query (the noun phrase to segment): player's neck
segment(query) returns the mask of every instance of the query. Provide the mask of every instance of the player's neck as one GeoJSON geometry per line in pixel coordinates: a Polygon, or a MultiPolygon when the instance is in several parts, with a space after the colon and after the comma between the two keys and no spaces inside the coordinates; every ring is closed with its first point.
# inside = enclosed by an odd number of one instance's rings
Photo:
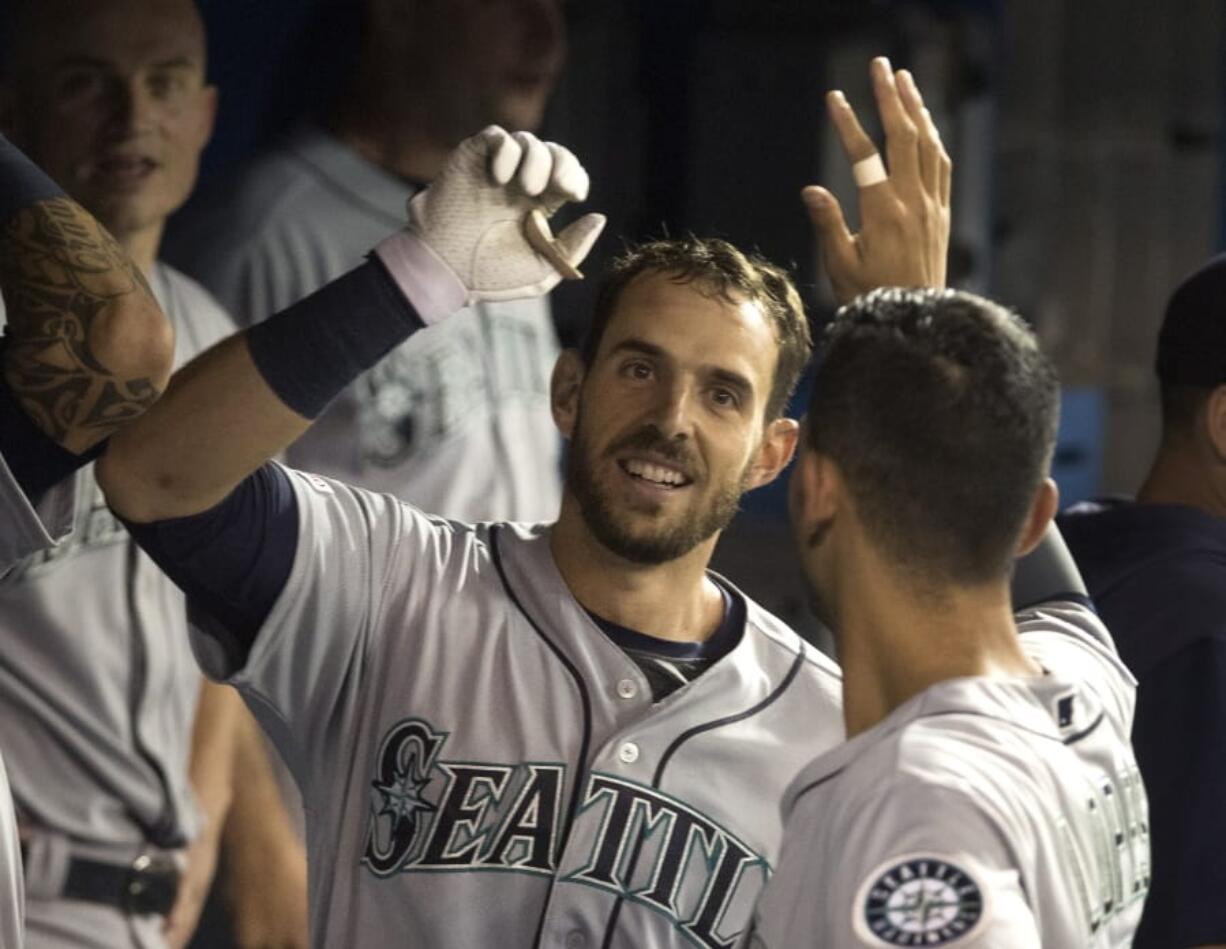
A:
{"type": "Polygon", "coordinates": [[[550,534],[551,552],[563,578],[575,599],[586,609],[608,621],[657,638],[680,641],[702,641],[709,637],[722,621],[724,609],[722,594],[705,573],[717,538],[711,538],[682,557],[663,564],[644,565],[621,558],[596,541],[573,506],[564,502],[562,515],[550,534]]]}
{"type": "Polygon", "coordinates": [[[938,591],[916,592],[901,581],[879,572],[861,570],[855,575],[869,579],[850,583],[838,600],[849,605],[839,611],[838,649],[844,677],[844,713],[849,737],[871,728],[911,698],[934,685],[950,679],[978,676],[1014,678],[1040,675],[1043,670],[1020,649],[1007,585],[1003,582],[973,587],[953,587],[938,591]]]}
{"type": "Polygon", "coordinates": [[[1174,504],[1194,507],[1219,517],[1226,517],[1226,475],[1214,458],[1204,461],[1196,457],[1196,446],[1164,443],[1137,495],[1137,501],[1150,504],[1174,504]]]}
{"type": "Polygon", "coordinates": [[[391,174],[413,181],[429,182],[439,173],[455,142],[443,142],[430,132],[428,104],[406,95],[393,96],[384,89],[369,89],[359,78],[348,92],[341,96],[325,124],[332,133],[368,161],[391,174]]]}

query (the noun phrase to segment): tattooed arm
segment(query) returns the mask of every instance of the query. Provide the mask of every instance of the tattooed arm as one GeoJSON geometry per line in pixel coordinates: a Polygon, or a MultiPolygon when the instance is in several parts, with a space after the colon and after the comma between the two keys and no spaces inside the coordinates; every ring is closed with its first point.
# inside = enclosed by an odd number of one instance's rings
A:
{"type": "Polygon", "coordinates": [[[172,331],[141,273],[102,226],[50,182],[14,147],[0,136],[0,286],[7,313],[5,344],[0,360],[5,381],[17,403],[44,434],[75,455],[83,453],[152,404],[167,381],[173,352],[172,331]]]}

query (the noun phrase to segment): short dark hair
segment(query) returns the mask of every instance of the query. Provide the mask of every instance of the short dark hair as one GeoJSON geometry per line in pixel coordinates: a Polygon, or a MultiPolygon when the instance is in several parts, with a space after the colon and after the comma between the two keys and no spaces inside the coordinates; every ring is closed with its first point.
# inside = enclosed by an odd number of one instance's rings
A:
{"type": "Polygon", "coordinates": [[[1219,255],[1211,259],[1181,282],[1169,299],[1159,333],[1155,354],[1155,371],[1160,383],[1161,404],[1164,435],[1185,434],[1190,431],[1200,411],[1216,387],[1226,383],[1226,255],[1219,255]]]}
{"type": "Polygon", "coordinates": [[[1048,470],[1057,432],[1059,388],[1056,372],[1021,319],[1006,308],[964,291],[888,289],[871,292],[841,309],[830,325],[817,360],[814,388],[807,421],[810,448],[830,458],[842,472],[865,529],[887,557],[923,581],[981,583],[1007,575],[1034,496],[1048,470]]]}
{"type": "Polygon", "coordinates": [[[630,247],[610,264],[599,287],[592,320],[580,351],[585,365],[591,367],[606,329],[624,289],[644,272],[663,273],[682,283],[692,283],[703,293],[731,301],[734,292],[761,306],[774,328],[779,354],[764,415],[769,422],[782,415],[812,352],[812,336],[800,297],[787,272],[757,255],[744,253],[723,239],[691,237],[657,240],[630,247]]]}

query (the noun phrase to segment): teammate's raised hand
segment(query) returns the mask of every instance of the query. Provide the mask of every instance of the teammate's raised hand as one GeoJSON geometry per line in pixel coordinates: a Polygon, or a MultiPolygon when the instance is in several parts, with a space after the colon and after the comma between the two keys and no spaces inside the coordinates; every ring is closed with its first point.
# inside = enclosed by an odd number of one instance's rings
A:
{"type": "Polygon", "coordinates": [[[544,221],[568,201],[583,201],[587,195],[590,179],[577,158],[567,149],[524,132],[511,134],[494,125],[459,144],[432,185],[415,195],[408,204],[409,230],[446,264],[467,290],[467,303],[544,294],[566,276],[577,276],[577,268],[593,245],[606,221],[602,214],[587,214],[553,237],[544,221]]]}
{"type": "Polygon", "coordinates": [[[950,199],[952,164],[912,76],[906,70],[892,71],[888,59],[878,56],[870,65],[872,84],[885,135],[885,164],[842,93],[834,90],[826,95],[828,112],[851,164],[859,190],[860,232],[851,234],[838,199],[826,189],[812,184],[801,195],[819,236],[822,258],[840,305],[878,286],[944,287],[950,227],[950,199]]]}

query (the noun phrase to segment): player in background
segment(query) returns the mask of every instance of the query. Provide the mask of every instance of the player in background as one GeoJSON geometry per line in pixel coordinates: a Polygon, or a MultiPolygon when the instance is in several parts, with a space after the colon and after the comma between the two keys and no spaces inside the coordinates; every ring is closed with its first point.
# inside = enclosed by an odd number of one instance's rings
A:
{"type": "Polygon", "coordinates": [[[1145,795],[1129,744],[1135,684],[1092,608],[1058,533],[1048,527],[1058,499],[1048,472],[1057,429],[1058,385],[1055,372],[1018,316],[982,298],[953,290],[890,288],[865,295],[837,313],[822,347],[789,500],[800,557],[820,612],[834,633],[844,679],[844,711],[849,741],[809,765],[787,793],[784,854],[756,910],[750,946],[760,949],[872,946],[1129,947],[1149,878],[1145,795]],[[1023,561],[1009,591],[1015,560],[1045,537],[1039,550],[1023,561]]]}
{"type": "MultiPolygon", "coordinates": [[[[309,298],[204,355],[180,373],[147,426],[110,448],[99,474],[112,505],[189,594],[199,623],[198,653],[212,674],[236,683],[290,763],[307,798],[314,944],[371,946],[406,937],[434,947],[486,945],[729,946],[736,939],[782,843],[779,797],[805,759],[840,740],[837,674],[827,662],[705,565],[742,492],[773,479],[792,455],[797,425],[779,416],[808,354],[808,331],[794,290],[782,272],[719,241],[663,242],[633,252],[609,278],[585,352],[564,354],[553,375],[553,412],[572,445],[566,492],[555,525],[463,525],[427,517],[403,502],[269,464],[268,459],[303,432],[331,397],[410,333],[428,334],[468,301],[545,292],[559,275],[521,236],[525,218],[586,196],[587,176],[566,150],[494,128],[461,145],[433,186],[413,200],[410,229],[380,243],[374,259],[309,298]]],[[[901,233],[935,242],[931,259],[942,259],[948,216],[927,184],[913,179],[895,201],[868,208],[842,287],[897,266],[893,244],[901,233]]],[[[923,108],[916,91],[880,61],[873,82],[893,151],[940,150],[929,129],[895,141],[900,115],[923,108]]],[[[552,254],[579,264],[602,223],[587,215],[560,233],[552,254]]],[[[895,279],[932,280],[922,266],[895,279]]]]}
{"type": "MultiPolygon", "coordinates": [[[[245,327],[285,308],[360,264],[372,246],[403,222],[405,202],[436,177],[455,145],[489,125],[535,132],[565,57],[566,35],[560,0],[328,0],[320,5],[329,58],[339,57],[350,66],[334,97],[269,150],[206,188],[174,223],[169,257],[206,285],[245,327]]],[[[549,379],[559,348],[546,296],[521,299],[478,300],[431,333],[407,340],[351,385],[286,453],[287,464],[405,499],[424,511],[462,520],[546,520],[555,516],[561,496],[560,442],[549,411],[549,379]]]]}
{"type": "Polygon", "coordinates": [[[1156,371],[1161,388],[1162,436],[1156,456],[1134,502],[1117,497],[1076,505],[1058,519],[1096,605],[1115,638],[1122,658],[1139,681],[1133,744],[1149,796],[1153,850],[1153,883],[1134,945],[1140,949],[1226,946],[1226,909],[1219,894],[1226,872],[1226,822],[1220,805],[1226,790],[1226,579],[1226,311],[1226,258],[1216,257],[1182,283],[1169,300],[1157,345],[1156,371]]]}
{"type": "MultiPolygon", "coordinates": [[[[74,529],[59,545],[16,563],[0,590],[0,745],[5,751],[24,849],[29,946],[181,945],[188,939],[212,868],[216,829],[230,796],[231,721],[241,707],[231,691],[204,683],[184,642],[186,618],[183,597],[137,549],[108,510],[88,470],[78,480],[74,529]]],[[[189,0],[100,0],[86,4],[58,0],[6,3],[2,124],[22,147],[104,225],[151,288],[173,327],[175,356],[180,362],[233,331],[233,325],[203,289],[156,259],[165,217],[185,199],[195,179],[198,158],[211,130],[216,98],[204,79],[205,42],[201,23],[189,0]]],[[[130,342],[134,354],[169,342],[162,334],[130,342]]],[[[56,305],[48,290],[42,305],[56,305]]]]}
{"type": "MultiPolygon", "coordinates": [[[[172,352],[172,331],[141,274],[105,229],[0,135],[0,289],[8,313],[0,355],[0,576],[15,562],[53,544],[71,529],[75,488],[71,475],[93,458],[103,438],[144,411],[159,394],[169,376],[172,352]]],[[[24,944],[24,897],[19,842],[6,773],[0,757],[0,945],[18,949],[24,944]]]]}

